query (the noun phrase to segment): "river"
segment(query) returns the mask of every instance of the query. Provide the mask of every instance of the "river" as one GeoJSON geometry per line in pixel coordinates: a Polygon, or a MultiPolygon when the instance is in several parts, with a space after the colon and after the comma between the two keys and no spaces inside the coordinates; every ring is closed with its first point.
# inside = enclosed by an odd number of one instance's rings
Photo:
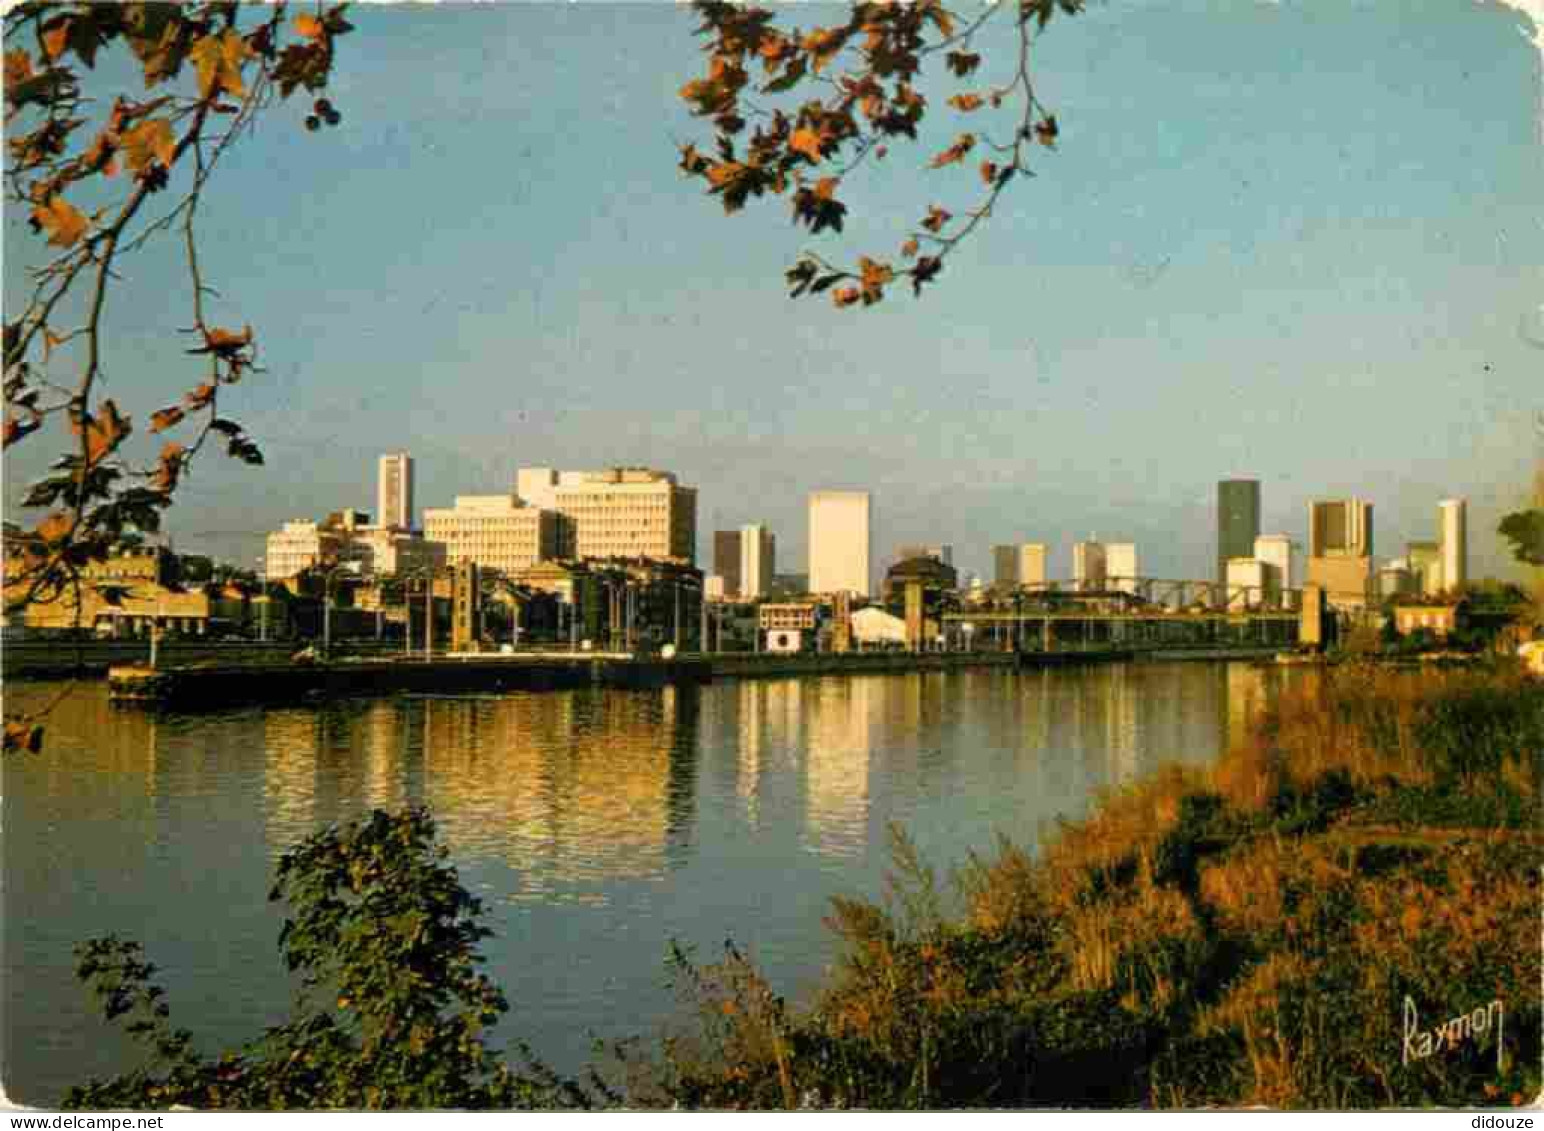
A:
{"type": "MultiPolygon", "coordinates": [[[[45,752],[0,762],[3,869],[0,1079],[13,1101],[46,1105],[87,1075],[119,1072],[135,1063],[128,1043],[94,1017],[71,969],[75,942],[109,931],[142,941],[168,989],[173,1018],[211,1048],[234,1043],[282,1017],[290,988],[275,951],[283,911],[265,899],[278,854],[311,831],[375,808],[428,804],[466,885],[484,900],[496,935],[485,944],[490,970],[514,1005],[497,1037],[523,1037],[555,1065],[571,1070],[584,1063],[592,1038],[652,1032],[672,1011],[662,958],[672,938],[712,961],[730,937],[796,1000],[836,955],[821,919],[832,894],[879,896],[888,865],[887,826],[898,821],[941,874],[1003,833],[1027,845],[1058,819],[1082,816],[1102,790],[1145,775],[1165,762],[1207,763],[1241,733],[1283,674],[1236,663],[1152,663],[1018,672],[995,670],[755,681],[633,692],[602,689],[450,698],[400,697],[162,717],[109,706],[102,683],[80,683],[52,712],[45,752]]],[[[6,689],[7,712],[49,699],[60,685],[16,682],[6,689]]]]}

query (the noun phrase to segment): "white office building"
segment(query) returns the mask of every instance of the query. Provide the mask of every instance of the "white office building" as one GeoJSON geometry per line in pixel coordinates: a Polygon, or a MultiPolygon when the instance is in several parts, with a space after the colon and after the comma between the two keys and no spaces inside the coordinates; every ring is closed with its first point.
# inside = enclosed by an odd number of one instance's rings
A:
{"type": "Polygon", "coordinates": [[[843,591],[866,598],[871,592],[870,564],[871,554],[871,496],[865,491],[818,491],[811,494],[809,500],[809,591],[818,594],[832,594],[843,591]]]}
{"type": "Polygon", "coordinates": [[[1466,501],[1462,499],[1447,499],[1438,504],[1441,581],[1443,589],[1451,591],[1465,585],[1467,581],[1467,528],[1466,501]]]}

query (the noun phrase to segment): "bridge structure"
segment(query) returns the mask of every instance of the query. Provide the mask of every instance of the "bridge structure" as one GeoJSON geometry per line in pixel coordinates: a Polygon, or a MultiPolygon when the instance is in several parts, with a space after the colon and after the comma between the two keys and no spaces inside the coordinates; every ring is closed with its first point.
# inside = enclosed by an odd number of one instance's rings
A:
{"type": "Polygon", "coordinates": [[[1298,644],[1302,603],[1301,590],[1227,585],[1206,581],[1136,578],[1108,580],[1101,589],[1078,589],[1075,584],[1054,582],[992,595],[978,605],[940,614],[946,648],[1047,652],[1083,650],[1156,651],[1193,649],[1292,648],[1298,644]]]}

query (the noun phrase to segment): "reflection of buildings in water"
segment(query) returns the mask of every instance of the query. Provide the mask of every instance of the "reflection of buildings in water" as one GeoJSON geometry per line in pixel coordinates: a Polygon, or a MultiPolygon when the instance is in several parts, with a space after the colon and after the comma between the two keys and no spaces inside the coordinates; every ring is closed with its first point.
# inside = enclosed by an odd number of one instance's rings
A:
{"type": "Polygon", "coordinates": [[[1142,700],[1140,675],[1135,665],[1123,663],[1110,668],[1107,689],[1106,741],[1107,759],[1107,781],[1111,784],[1123,784],[1137,778],[1139,771],[1141,732],[1139,713],[1142,700]]]}
{"type": "Polygon", "coordinates": [[[759,827],[760,793],[764,754],[768,687],[759,681],[745,679],[737,686],[738,724],[736,731],[736,769],[735,794],[744,806],[747,821],[753,829],[759,827]]]}
{"type": "Polygon", "coordinates": [[[820,849],[847,853],[861,851],[866,841],[869,804],[869,776],[873,737],[873,715],[883,678],[824,679],[815,686],[809,705],[805,751],[806,826],[820,849]]]}
{"type": "Polygon", "coordinates": [[[1266,703],[1266,688],[1263,670],[1251,664],[1234,662],[1226,664],[1226,693],[1222,697],[1222,710],[1224,721],[1223,734],[1230,749],[1246,742],[1266,703]]]}
{"type": "Polygon", "coordinates": [[[370,702],[360,723],[360,736],[363,747],[362,769],[364,780],[359,796],[370,808],[401,809],[407,805],[405,742],[407,736],[396,700],[379,699],[370,702]]]}
{"type": "Polygon", "coordinates": [[[316,798],[320,736],[320,712],[310,709],[270,709],[263,713],[264,801],[266,837],[270,850],[279,850],[287,847],[317,827],[316,798]]]}
{"type": "MultiPolygon", "coordinates": [[[[34,798],[34,815],[48,813],[50,824],[63,819],[89,822],[88,828],[102,827],[95,822],[108,822],[120,831],[139,823],[135,838],[142,846],[156,839],[156,810],[163,803],[161,779],[168,772],[163,752],[169,736],[152,712],[117,708],[109,703],[105,683],[78,683],[66,690],[56,683],[14,681],[4,687],[6,712],[26,713],[44,710],[45,744],[41,755],[5,755],[0,758],[16,758],[0,769],[0,799],[7,793],[5,774],[18,774],[13,794],[34,798]]],[[[100,848],[104,860],[122,862],[123,843],[85,838],[69,850],[75,855],[92,855],[100,848]]],[[[25,816],[13,816],[11,835],[26,827],[25,816]]]]}
{"type": "MultiPolygon", "coordinates": [[[[670,841],[689,842],[695,780],[695,736],[683,732],[678,692],[669,694],[608,691],[514,695],[491,700],[440,700],[429,703],[424,732],[425,794],[453,851],[499,857],[524,874],[527,889],[536,884],[533,873],[570,883],[599,878],[644,878],[662,874],[670,841]]],[[[695,731],[693,716],[684,729],[695,731]]]]}

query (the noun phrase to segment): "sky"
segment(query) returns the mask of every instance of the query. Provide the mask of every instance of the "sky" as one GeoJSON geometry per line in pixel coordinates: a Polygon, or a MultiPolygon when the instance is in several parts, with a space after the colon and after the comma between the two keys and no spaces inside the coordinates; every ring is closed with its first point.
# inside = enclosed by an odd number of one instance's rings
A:
{"type": "MultiPolygon", "coordinates": [[[[268,529],[347,506],[374,512],[375,457],[402,448],[416,457],[418,507],[509,489],[517,466],[660,466],[699,490],[699,564],[710,564],[711,531],[764,521],[777,535],[780,572],[804,569],[808,492],[843,488],[873,491],[876,569],[899,543],[952,543],[957,565],[989,576],[993,543],[1046,541],[1053,576],[1070,574],[1072,540],[1136,541],[1145,576],[1207,578],[1214,570],[1216,480],[1246,476],[1262,481],[1262,527],[1305,542],[1308,501],[1355,494],[1374,503],[1377,555],[1399,557],[1407,540],[1435,538],[1438,500],[1469,498],[1471,575],[1509,575],[1495,523],[1523,501],[1544,428],[1544,166],[1540,58],[1522,12],[1472,0],[1106,2],[1052,24],[1035,50],[1038,93],[1056,114],[1062,136],[919,301],[903,290],[868,312],[787,299],[781,273],[806,246],[836,258],[897,247],[930,202],[959,209],[974,197],[971,174],[922,169],[965,123],[936,96],[921,146],[898,146],[845,197],[856,216],[845,236],[808,237],[777,198],[730,218],[677,170],[677,144],[710,137],[675,94],[701,67],[692,14],[674,3],[359,6],[329,93],[344,117],[339,128],[304,131],[305,104],[278,107],[229,157],[204,205],[204,273],[220,291],[216,321],[254,325],[267,372],[240,385],[230,409],[264,448],[266,467],[203,458],[167,518],[177,548],[253,565],[268,529]]],[[[188,324],[187,286],[172,248],[131,259],[109,311],[109,388],[139,423],[201,378],[174,329],[188,324]]],[[[4,281],[7,310],[15,310],[40,250],[15,209],[6,208],[4,281]]],[[[33,438],[5,459],[6,517],[54,448],[33,438]]],[[[805,26],[836,10],[798,5],[805,26]]]]}

